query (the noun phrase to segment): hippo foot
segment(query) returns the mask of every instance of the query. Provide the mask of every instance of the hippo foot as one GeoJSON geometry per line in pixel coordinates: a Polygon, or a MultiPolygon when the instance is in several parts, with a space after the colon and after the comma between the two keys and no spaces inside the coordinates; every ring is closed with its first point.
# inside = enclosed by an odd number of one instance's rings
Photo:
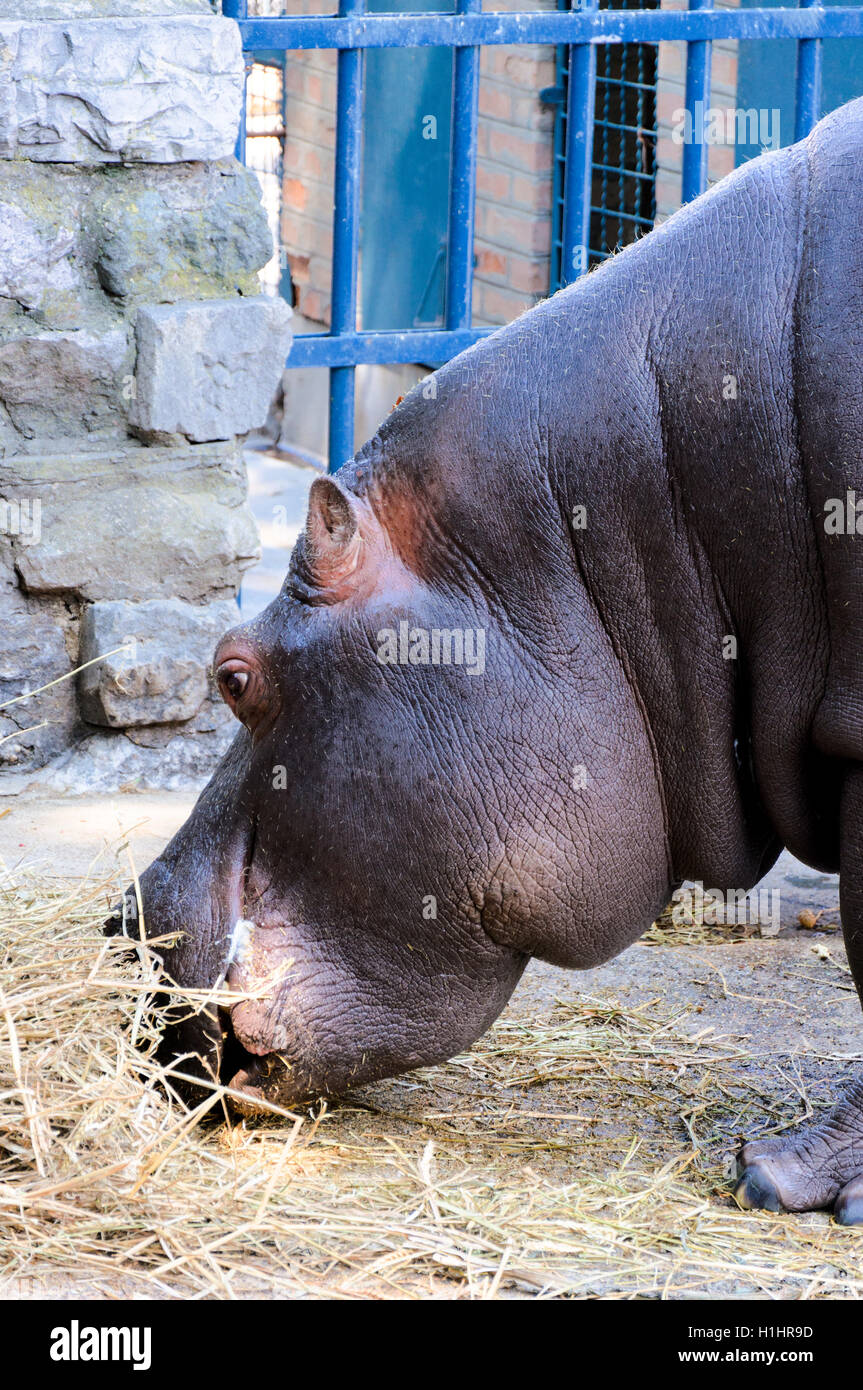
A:
{"type": "Polygon", "coordinates": [[[795,1212],[833,1207],[836,1222],[847,1225],[863,1225],[863,1085],[858,1083],[849,1095],[835,1106],[820,1120],[801,1127],[792,1137],[766,1139],[746,1144],[737,1157],[737,1183],[734,1194],[739,1205],[745,1209],[760,1208],[775,1212],[795,1212]]]}

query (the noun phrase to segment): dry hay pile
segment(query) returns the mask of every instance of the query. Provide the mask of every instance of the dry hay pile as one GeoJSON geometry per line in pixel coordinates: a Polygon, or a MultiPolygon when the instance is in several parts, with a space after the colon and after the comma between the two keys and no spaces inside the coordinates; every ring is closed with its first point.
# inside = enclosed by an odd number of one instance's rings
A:
{"type": "Polygon", "coordinates": [[[703,1296],[859,1297],[863,1290],[860,1234],[833,1226],[825,1214],[788,1218],[738,1211],[729,1197],[724,1163],[742,1128],[779,1129],[801,1113],[792,1100],[771,1101],[747,1074],[744,1050],[710,1036],[691,1037],[659,1002],[628,1010],[588,997],[533,1025],[510,1011],[472,1051],[449,1064],[370,1087],[345,1105],[252,1124],[232,1119],[218,1090],[191,1112],[163,1094],[152,1052],[156,1029],[148,1007],[157,969],[152,957],[129,958],[98,930],[117,885],[92,883],[68,894],[8,874],[0,880],[0,1293],[187,1298],[310,1294],[340,1297],[703,1296]]]}

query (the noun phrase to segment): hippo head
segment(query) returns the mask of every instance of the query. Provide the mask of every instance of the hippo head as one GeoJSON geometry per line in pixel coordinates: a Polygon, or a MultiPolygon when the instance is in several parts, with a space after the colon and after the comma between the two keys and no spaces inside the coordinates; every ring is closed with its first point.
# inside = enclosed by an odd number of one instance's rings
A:
{"type": "MultiPolygon", "coordinates": [[[[419,457],[424,402],[410,399],[376,440],[335,478],[318,478],[311,487],[307,522],[279,596],[260,616],[226,634],[214,654],[218,688],[242,727],[183,828],[140,879],[146,934],[162,940],[168,974],[187,990],[213,992],[169,1029],[179,1072],[217,1074],[253,1110],[262,1100],[286,1104],[445,1059],[476,1041],[505,1005],[531,953],[571,965],[595,962],[589,927],[574,937],[585,903],[585,856],[576,849],[592,801],[609,782],[597,753],[586,786],[574,771],[587,762],[586,731],[597,724],[603,679],[575,681],[576,648],[592,627],[572,637],[573,570],[564,526],[546,485],[537,487],[529,525],[517,506],[509,534],[490,483],[452,487],[457,463],[419,457]],[[564,675],[549,676],[564,644],[564,675]],[[504,577],[521,571],[510,593],[504,577]],[[506,535],[509,553],[493,555],[506,535]]],[[[609,854],[622,854],[626,808],[622,805],[605,825],[609,854]]],[[[613,742],[614,718],[602,715],[613,742]]]]}

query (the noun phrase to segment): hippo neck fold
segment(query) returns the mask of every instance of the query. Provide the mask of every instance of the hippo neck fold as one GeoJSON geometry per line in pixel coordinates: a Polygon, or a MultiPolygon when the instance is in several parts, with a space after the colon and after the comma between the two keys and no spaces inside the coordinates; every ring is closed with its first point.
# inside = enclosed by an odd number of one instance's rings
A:
{"type": "Polygon", "coordinates": [[[534,621],[555,621],[565,593],[575,622],[580,620],[579,590],[602,620],[649,731],[663,798],[673,878],[699,877],[741,888],[757,880],[783,842],[812,863],[832,864],[832,781],[811,742],[811,725],[825,688],[829,652],[821,571],[799,429],[800,289],[811,194],[810,149],[805,143],[747,166],[655,232],[437,372],[434,399],[415,391],[358,460],[360,489],[373,480],[384,511],[401,506],[420,518],[410,562],[433,575],[455,559],[525,625],[541,594],[546,608],[534,621]],[[788,663],[803,630],[811,635],[811,653],[803,674],[788,663]],[[564,554],[572,568],[567,582],[560,571],[564,554]]]}

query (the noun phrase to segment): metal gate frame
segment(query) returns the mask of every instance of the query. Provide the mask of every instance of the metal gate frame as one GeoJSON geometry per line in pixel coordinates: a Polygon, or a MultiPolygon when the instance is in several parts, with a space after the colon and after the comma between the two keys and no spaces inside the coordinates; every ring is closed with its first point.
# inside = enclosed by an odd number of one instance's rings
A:
{"type": "MultiPolygon", "coordinates": [[[[823,8],[813,0],[801,0],[797,8],[713,10],[713,0],[689,0],[689,10],[599,10],[597,0],[582,0],[579,9],[546,12],[481,12],[481,0],[458,0],[456,14],[364,14],[364,0],[340,0],[337,16],[248,17],[246,0],[223,0],[223,13],[239,23],[244,51],[333,49],[338,50],[331,317],[330,332],[296,336],[287,367],[325,367],[330,369],[329,466],[332,473],[353,455],[355,366],[447,360],[495,330],[471,325],[480,47],[484,45],[567,45],[570,49],[561,262],[561,283],[569,283],[583,273],[588,263],[597,44],[687,42],[685,106],[692,113],[697,102],[710,106],[711,42],[720,39],[797,39],[795,141],[805,137],[820,116],[822,39],[863,36],[863,8],[823,8]],[[364,50],[372,47],[449,47],[455,50],[445,329],[360,332],[356,328],[364,50]]],[[[706,189],[708,144],[695,140],[683,146],[682,202],[689,202],[706,189]]],[[[244,132],[241,128],[237,157],[243,158],[244,132]]]]}

